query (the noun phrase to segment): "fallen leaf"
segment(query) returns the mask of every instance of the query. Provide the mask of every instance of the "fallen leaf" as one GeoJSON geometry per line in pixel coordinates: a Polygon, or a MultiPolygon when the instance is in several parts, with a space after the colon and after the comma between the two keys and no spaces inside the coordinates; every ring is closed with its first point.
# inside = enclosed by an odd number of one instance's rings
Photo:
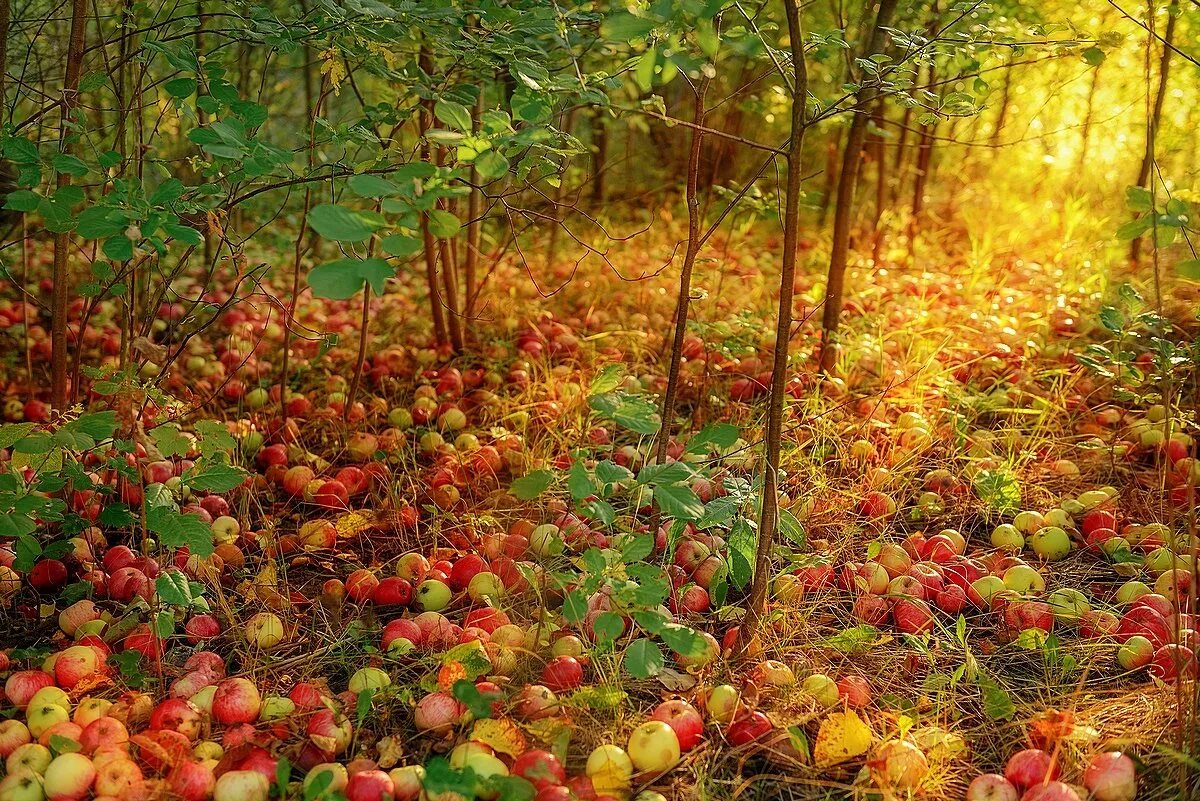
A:
{"type": "Polygon", "coordinates": [[[852,710],[830,713],[821,724],[813,752],[814,760],[818,766],[826,766],[840,763],[866,753],[870,748],[872,740],[872,732],[869,726],[852,710]]]}
{"type": "Polygon", "coordinates": [[[528,746],[526,737],[510,719],[483,719],[476,722],[471,732],[470,739],[488,745],[495,751],[514,757],[524,752],[528,746]]]}

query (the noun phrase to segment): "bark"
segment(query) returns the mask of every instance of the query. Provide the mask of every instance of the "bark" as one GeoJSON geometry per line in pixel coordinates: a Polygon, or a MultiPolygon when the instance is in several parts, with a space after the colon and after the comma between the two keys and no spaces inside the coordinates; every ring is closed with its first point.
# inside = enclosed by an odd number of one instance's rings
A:
{"type": "MultiPolygon", "coordinates": [[[[63,412],[68,401],[67,380],[68,359],[67,355],[68,259],[70,244],[70,233],[64,232],[55,235],[53,249],[53,284],[51,308],[52,318],[52,407],[63,412]]],[[[74,110],[78,105],[78,88],[81,72],[86,26],[86,0],[73,0],[65,77],[61,102],[61,118],[59,144],[61,151],[66,152],[71,149],[69,142],[69,128],[74,110]]],[[[59,172],[56,181],[57,192],[71,183],[71,176],[65,172],[59,172]]]]}
{"type": "Polygon", "coordinates": [[[835,194],[837,190],[838,173],[837,166],[841,142],[841,133],[837,132],[834,140],[828,143],[826,152],[825,177],[818,217],[818,226],[823,228],[835,194]]]}
{"type": "Polygon", "coordinates": [[[593,119],[593,138],[595,146],[593,157],[593,167],[592,200],[597,203],[603,203],[605,199],[605,180],[606,165],[608,157],[609,135],[607,124],[603,112],[598,109],[593,119]]]}
{"type": "Polygon", "coordinates": [[[11,7],[10,0],[0,0],[0,112],[6,107],[5,98],[7,67],[7,42],[11,17],[11,7]]]}
{"type": "Polygon", "coordinates": [[[1087,98],[1085,112],[1081,130],[1081,140],[1080,153],[1076,169],[1082,173],[1086,166],[1090,140],[1090,133],[1094,115],[1094,102],[1097,91],[1101,65],[1094,68],[1087,98]]]}
{"type": "MultiPolygon", "coordinates": [[[[823,311],[823,334],[820,368],[823,373],[830,371],[836,354],[836,338],[843,302],[844,282],[855,193],[862,161],[862,151],[870,118],[868,109],[873,108],[878,95],[878,88],[872,84],[859,90],[855,105],[860,109],[852,117],[845,147],[838,185],[831,252],[823,311]]],[[[876,19],[862,57],[867,58],[881,51],[885,34],[884,28],[888,27],[898,0],[880,0],[876,19]]]]}
{"type": "MultiPolygon", "coordinates": [[[[427,215],[422,214],[420,225],[422,235],[427,284],[429,294],[434,337],[436,343],[440,345],[447,343],[447,329],[441,294],[438,287],[436,260],[437,256],[436,245],[429,227],[427,215]]],[[[431,161],[432,149],[425,137],[425,133],[432,124],[433,115],[431,101],[423,101],[419,125],[419,136],[422,141],[422,158],[427,161],[431,161]]],[[[424,46],[419,53],[419,66],[429,76],[432,70],[432,59],[424,46]]]]}
{"type": "Polygon", "coordinates": [[[679,377],[691,295],[691,281],[694,265],[700,248],[701,224],[699,189],[700,158],[704,135],[700,127],[704,125],[705,115],[705,98],[710,80],[705,76],[695,90],[693,122],[696,127],[692,127],[686,185],[686,201],[688,212],[688,241],[681,269],[674,325],[674,333],[657,448],[657,460],[660,464],[666,461],[668,444],[671,434],[678,392],[679,377]]]}
{"type": "MultiPolygon", "coordinates": [[[[1159,75],[1152,109],[1147,125],[1146,145],[1139,168],[1136,185],[1143,188],[1148,187],[1155,158],[1155,140],[1168,87],[1172,48],[1176,25],[1177,15],[1168,13],[1168,21],[1163,37],[1164,46],[1159,62],[1159,75]]],[[[1143,237],[1137,237],[1130,242],[1130,261],[1135,267],[1140,259],[1143,237]]]]}
{"type": "Polygon", "coordinates": [[[770,400],[765,441],[766,461],[754,575],[747,603],[746,615],[739,628],[737,651],[744,654],[755,636],[763,613],[770,570],[769,565],[778,525],[778,469],[781,447],[782,425],[797,253],[802,175],[802,150],[805,127],[805,101],[808,85],[800,17],[799,0],[784,0],[794,72],[791,118],[791,138],[787,155],[788,169],[785,197],[784,242],[780,281],[780,290],[770,400]]]}

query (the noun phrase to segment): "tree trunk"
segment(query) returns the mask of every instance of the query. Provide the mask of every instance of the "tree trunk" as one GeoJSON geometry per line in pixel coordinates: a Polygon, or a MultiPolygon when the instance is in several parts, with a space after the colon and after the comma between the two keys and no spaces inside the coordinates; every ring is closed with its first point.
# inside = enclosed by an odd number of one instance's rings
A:
{"type": "Polygon", "coordinates": [[[608,156],[609,134],[606,121],[602,110],[597,110],[592,123],[593,137],[595,148],[593,154],[593,167],[592,200],[598,204],[603,204],[605,197],[605,173],[608,156]]]}
{"type": "MultiPolygon", "coordinates": [[[[468,198],[467,211],[467,225],[463,265],[464,291],[464,316],[468,325],[473,324],[477,289],[477,270],[482,223],[479,218],[482,212],[482,191],[473,187],[480,181],[478,170],[472,162],[469,177],[472,187],[468,198]]],[[[481,118],[484,108],[484,90],[482,85],[472,111],[472,131],[478,133],[481,118]]]]}
{"type": "MultiPolygon", "coordinates": [[[[1168,14],[1168,22],[1163,38],[1164,44],[1159,63],[1159,77],[1151,113],[1147,122],[1147,132],[1146,145],[1139,169],[1136,185],[1143,188],[1148,187],[1155,158],[1154,145],[1168,86],[1169,76],[1170,60],[1177,18],[1176,14],[1168,14]]],[[[1130,242],[1130,261],[1135,267],[1140,259],[1142,237],[1137,237],[1130,242]]]]}
{"type": "Polygon", "coordinates": [[[769,565],[778,524],[778,468],[781,448],[782,422],[785,393],[799,227],[802,147],[805,128],[805,111],[808,83],[798,0],[784,0],[794,72],[791,117],[791,137],[787,156],[788,170],[785,199],[784,239],[771,391],[765,440],[766,460],[754,575],[747,603],[746,615],[740,626],[737,651],[744,654],[754,638],[763,613],[770,570],[769,565]]]}
{"type": "Polygon", "coordinates": [[[8,106],[5,102],[5,97],[7,70],[7,40],[10,26],[11,14],[10,0],[0,0],[0,122],[4,121],[3,111],[8,106]]]}
{"type": "MultiPolygon", "coordinates": [[[[872,85],[859,90],[856,100],[857,112],[852,115],[838,185],[833,233],[823,312],[823,333],[820,368],[823,373],[829,373],[836,356],[836,337],[843,303],[844,281],[855,192],[862,160],[862,152],[870,116],[869,109],[873,108],[878,94],[878,88],[872,85]]],[[[867,58],[881,51],[885,34],[898,0],[880,0],[875,24],[872,29],[862,58],[867,58]]]]}
{"type": "Polygon", "coordinates": [[[702,77],[698,87],[693,87],[695,92],[693,122],[696,127],[692,127],[686,186],[686,201],[688,213],[688,239],[680,276],[674,325],[674,333],[657,448],[657,460],[660,464],[666,461],[668,442],[671,434],[678,390],[679,376],[690,302],[692,272],[700,248],[701,224],[699,193],[699,180],[700,158],[704,135],[701,129],[705,122],[705,98],[709,83],[709,77],[702,77]]]}
{"type": "MultiPolygon", "coordinates": [[[[68,259],[70,244],[69,231],[55,234],[53,248],[53,283],[51,309],[52,317],[52,407],[61,412],[68,402],[67,383],[67,358],[68,259]]],[[[78,88],[81,72],[86,26],[86,0],[73,0],[65,77],[61,102],[61,120],[59,136],[60,152],[70,151],[69,128],[73,112],[78,105],[78,88]]],[[[65,172],[58,172],[56,182],[57,192],[71,183],[71,176],[65,172]]]]}
{"type": "Polygon", "coordinates": [[[1090,134],[1094,113],[1094,102],[1098,87],[1098,80],[1102,63],[1094,69],[1088,93],[1084,117],[1082,124],[1080,152],[1076,170],[1081,173],[1086,168],[1087,158],[1090,141],[1090,134]]]}
{"type": "Polygon", "coordinates": [[[999,145],[1001,135],[1006,121],[1010,98],[1012,81],[1012,66],[1010,65],[1005,71],[1004,82],[1001,95],[996,122],[990,137],[990,144],[994,147],[999,145]]]}
{"type": "Polygon", "coordinates": [[[872,262],[877,266],[880,260],[881,246],[883,234],[882,229],[882,215],[887,203],[888,166],[885,139],[882,134],[886,113],[882,100],[877,100],[876,107],[876,125],[880,132],[876,135],[874,143],[876,151],[876,174],[875,197],[872,224],[872,262]]]}
{"type": "Polygon", "coordinates": [[[837,189],[838,173],[837,166],[839,150],[841,142],[841,135],[840,131],[835,134],[835,138],[827,144],[825,172],[825,180],[818,215],[818,226],[823,227],[828,216],[829,209],[832,204],[833,198],[837,189]]]}
{"type": "MultiPolygon", "coordinates": [[[[441,345],[447,343],[447,329],[441,294],[438,287],[437,270],[437,253],[435,241],[429,228],[427,215],[422,213],[420,223],[423,245],[427,284],[430,302],[434,339],[437,344],[441,345]]],[[[432,124],[433,112],[431,101],[422,101],[422,111],[419,115],[419,137],[421,141],[421,154],[424,161],[432,162],[432,147],[425,137],[425,133],[432,124]]],[[[419,67],[428,77],[432,70],[432,59],[426,48],[422,47],[419,53],[419,67]]]]}

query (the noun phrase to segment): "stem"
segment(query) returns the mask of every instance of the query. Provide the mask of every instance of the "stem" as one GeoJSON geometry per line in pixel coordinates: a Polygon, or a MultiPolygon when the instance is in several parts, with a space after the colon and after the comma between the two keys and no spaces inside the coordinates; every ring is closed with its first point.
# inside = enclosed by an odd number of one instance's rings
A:
{"type": "Polygon", "coordinates": [[[785,392],[799,226],[801,184],[803,179],[801,165],[808,81],[798,0],[784,0],[794,75],[791,116],[791,139],[787,158],[788,170],[785,197],[784,243],[772,378],[766,436],[766,460],[754,576],[747,602],[746,615],[739,628],[736,652],[745,654],[756,633],[764,611],[770,559],[778,526],[778,498],[777,491],[785,392]]]}
{"type": "Polygon", "coordinates": [[[701,222],[698,186],[700,158],[704,135],[705,97],[710,81],[706,75],[695,92],[693,120],[686,186],[686,201],[688,212],[688,241],[681,269],[674,325],[674,335],[670,358],[668,377],[664,398],[657,449],[657,463],[665,463],[675,410],[683,349],[690,303],[692,273],[700,247],[701,222]]]}
{"type": "MultiPolygon", "coordinates": [[[[879,88],[872,84],[862,88],[855,103],[863,108],[852,117],[845,147],[841,172],[838,182],[831,251],[823,313],[823,334],[820,365],[821,373],[828,373],[833,366],[836,355],[836,339],[843,302],[844,283],[855,194],[859,178],[863,147],[870,118],[866,109],[874,107],[879,88]]],[[[881,0],[876,21],[863,54],[865,59],[881,51],[885,33],[898,0],[881,0]]]]}
{"type": "MultiPolygon", "coordinates": [[[[68,269],[69,231],[55,234],[53,249],[53,284],[51,310],[52,316],[52,406],[61,412],[67,404],[67,341],[68,269]]],[[[81,72],[86,23],[86,0],[74,0],[66,61],[66,72],[61,103],[60,151],[67,152],[72,113],[78,104],[78,88],[81,72]]],[[[59,172],[56,181],[57,192],[71,183],[71,176],[65,172],[59,172]]]]}

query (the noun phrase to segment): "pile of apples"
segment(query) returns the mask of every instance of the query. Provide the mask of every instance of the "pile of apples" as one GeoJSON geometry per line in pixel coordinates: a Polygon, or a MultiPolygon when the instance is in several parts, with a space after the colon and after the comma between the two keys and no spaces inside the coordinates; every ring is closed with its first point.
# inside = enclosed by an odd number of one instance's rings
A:
{"type": "Polygon", "coordinates": [[[1119,751],[1102,752],[1091,757],[1079,778],[1082,786],[1069,784],[1060,780],[1061,768],[1056,755],[1039,748],[1028,748],[1013,754],[1006,764],[1003,774],[981,774],[971,782],[966,795],[967,801],[1079,801],[1089,798],[1099,801],[1134,801],[1138,790],[1136,764],[1131,757],[1119,751]]]}

